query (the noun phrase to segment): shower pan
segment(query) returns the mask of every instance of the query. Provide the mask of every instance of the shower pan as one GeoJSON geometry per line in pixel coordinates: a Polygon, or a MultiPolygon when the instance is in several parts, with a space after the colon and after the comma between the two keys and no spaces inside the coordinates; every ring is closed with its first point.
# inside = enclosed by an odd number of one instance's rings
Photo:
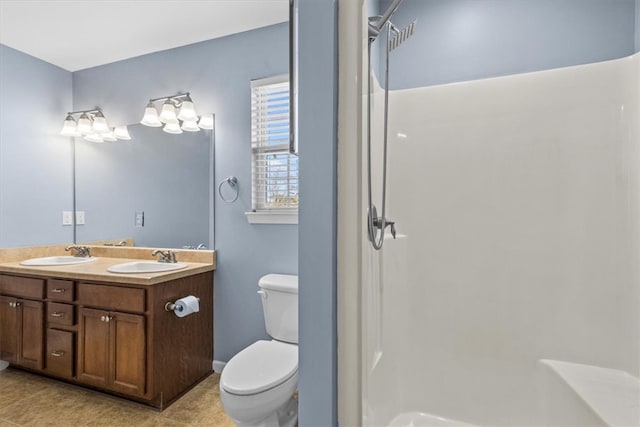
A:
{"type": "MultiPolygon", "coordinates": [[[[387,426],[640,426],[640,117],[640,54],[607,61],[456,83],[392,90],[385,101],[385,83],[368,74],[370,26],[368,5],[365,1],[342,8],[341,35],[359,49],[344,53],[341,86],[342,123],[341,140],[357,141],[341,146],[338,155],[342,187],[339,191],[338,341],[339,418],[342,425],[387,426]],[[381,206],[381,223],[395,222],[395,239],[388,228],[382,249],[372,246],[370,204],[381,206]],[[386,172],[381,167],[386,154],[386,172]]],[[[398,49],[419,49],[410,39],[398,49]]],[[[393,52],[390,57],[391,79],[395,71],[393,52]]],[[[404,4],[393,1],[391,5],[401,11],[404,4]]],[[[384,76],[384,51],[379,57],[384,76]]],[[[377,226],[378,238],[385,232],[377,226]]]]}

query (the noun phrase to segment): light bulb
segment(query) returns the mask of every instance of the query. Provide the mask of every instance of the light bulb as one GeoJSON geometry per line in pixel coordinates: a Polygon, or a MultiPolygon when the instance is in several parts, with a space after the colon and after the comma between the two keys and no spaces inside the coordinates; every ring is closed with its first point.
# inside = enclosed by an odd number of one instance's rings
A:
{"type": "Polygon", "coordinates": [[[78,133],[84,135],[88,134],[92,132],[92,125],[91,121],[86,113],[83,113],[80,117],[77,124],[77,129],[78,133]]]}
{"type": "Polygon", "coordinates": [[[200,129],[196,121],[184,121],[181,127],[182,130],[192,132],[196,132],[200,130],[200,129]]]}
{"type": "Polygon", "coordinates": [[[179,134],[183,133],[178,122],[173,123],[168,123],[163,127],[163,131],[172,134],[179,134]]]}
{"type": "Polygon", "coordinates": [[[159,127],[163,125],[158,118],[158,113],[156,109],[150,101],[146,106],[144,115],[140,123],[147,126],[154,127],[159,127]]]}
{"type": "Polygon", "coordinates": [[[60,133],[61,135],[66,136],[79,136],[80,134],[78,133],[76,123],[72,116],[69,114],[66,118],[63,124],[63,127],[60,133]]]}
{"type": "Polygon", "coordinates": [[[213,130],[214,124],[213,114],[202,115],[198,123],[198,126],[202,129],[204,129],[213,130]]]}
{"type": "Polygon", "coordinates": [[[131,140],[131,138],[129,134],[127,126],[116,126],[114,130],[114,135],[117,139],[124,140],[131,140]]]}
{"type": "Polygon", "coordinates": [[[177,118],[175,108],[175,107],[169,98],[163,105],[159,118],[160,121],[164,123],[170,123],[177,122],[177,118]]]}

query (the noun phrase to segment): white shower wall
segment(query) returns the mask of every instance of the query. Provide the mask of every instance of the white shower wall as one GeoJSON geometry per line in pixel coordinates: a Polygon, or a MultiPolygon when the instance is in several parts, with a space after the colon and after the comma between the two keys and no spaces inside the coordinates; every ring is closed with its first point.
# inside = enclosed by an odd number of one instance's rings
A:
{"type": "MultiPolygon", "coordinates": [[[[548,382],[538,360],[551,359],[615,369],[640,377],[640,111],[640,55],[618,60],[455,84],[390,92],[388,218],[395,220],[400,238],[386,241],[382,252],[375,252],[363,243],[363,418],[366,425],[386,425],[402,413],[426,413],[483,426],[554,425],[545,410],[548,382]]],[[[382,103],[376,101],[372,121],[382,122],[382,103]]],[[[380,126],[374,143],[380,147],[380,126]]]]}

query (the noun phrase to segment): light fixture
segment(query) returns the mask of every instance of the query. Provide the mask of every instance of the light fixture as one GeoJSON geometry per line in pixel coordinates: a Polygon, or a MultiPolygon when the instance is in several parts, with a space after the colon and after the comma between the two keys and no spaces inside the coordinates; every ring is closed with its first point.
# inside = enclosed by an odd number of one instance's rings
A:
{"type": "Polygon", "coordinates": [[[63,123],[63,127],[60,134],[64,136],[83,136],[85,140],[93,142],[115,141],[118,139],[131,139],[126,126],[117,126],[115,129],[110,127],[101,109],[97,109],[77,111],[68,113],[63,123]],[[80,114],[77,124],[72,115],[80,114]]]}
{"type": "Polygon", "coordinates": [[[196,121],[198,117],[195,110],[194,105],[188,93],[185,99],[181,104],[179,112],[177,116],[178,119],[184,121],[196,121]]]}
{"type": "Polygon", "coordinates": [[[66,136],[80,136],[80,134],[77,130],[77,126],[75,120],[71,114],[68,114],[63,124],[63,127],[60,133],[61,135],[66,136]]]}
{"type": "Polygon", "coordinates": [[[163,131],[172,134],[179,134],[183,133],[179,123],[177,121],[174,123],[168,123],[163,127],[163,131]]]}
{"type": "Polygon", "coordinates": [[[92,128],[93,132],[98,133],[105,133],[110,131],[109,125],[108,124],[102,112],[98,111],[94,116],[93,119],[93,123],[92,128]]]}
{"type": "Polygon", "coordinates": [[[196,121],[184,121],[181,127],[182,130],[192,132],[196,132],[200,130],[200,129],[196,121]]]}
{"type": "Polygon", "coordinates": [[[92,124],[88,114],[85,111],[80,117],[78,121],[77,127],[77,131],[82,135],[86,135],[92,131],[92,124]]]}
{"type": "Polygon", "coordinates": [[[90,142],[100,143],[104,142],[104,140],[102,136],[100,134],[96,133],[90,133],[86,135],[85,134],[84,139],[90,142]]]}
{"type": "Polygon", "coordinates": [[[163,125],[158,118],[158,113],[152,102],[149,102],[146,107],[144,115],[140,123],[147,126],[154,127],[159,127],[163,125]]]}
{"type": "Polygon", "coordinates": [[[199,120],[192,100],[189,93],[185,93],[176,95],[150,99],[145,108],[145,112],[141,124],[153,127],[163,127],[163,131],[174,134],[179,134],[183,131],[196,132],[202,129],[213,129],[213,114],[203,116],[199,120]],[[163,101],[162,108],[159,115],[154,103],[163,101]]]}
{"type": "Polygon", "coordinates": [[[202,129],[213,130],[214,126],[214,121],[213,114],[209,114],[207,115],[202,115],[198,123],[198,126],[202,129]]]}
{"type": "Polygon", "coordinates": [[[120,140],[131,140],[131,138],[129,134],[127,126],[122,125],[124,126],[117,126],[115,127],[113,132],[115,137],[120,140]]]}

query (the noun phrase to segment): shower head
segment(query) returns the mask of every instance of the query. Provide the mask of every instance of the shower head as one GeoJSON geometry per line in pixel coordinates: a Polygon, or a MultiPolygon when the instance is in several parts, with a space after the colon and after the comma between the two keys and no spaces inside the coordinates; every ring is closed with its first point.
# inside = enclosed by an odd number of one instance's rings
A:
{"type": "Polygon", "coordinates": [[[416,25],[416,19],[409,24],[402,29],[403,30],[398,30],[393,24],[389,23],[391,30],[394,35],[389,42],[389,50],[392,51],[405,41],[412,36],[416,25]]]}

